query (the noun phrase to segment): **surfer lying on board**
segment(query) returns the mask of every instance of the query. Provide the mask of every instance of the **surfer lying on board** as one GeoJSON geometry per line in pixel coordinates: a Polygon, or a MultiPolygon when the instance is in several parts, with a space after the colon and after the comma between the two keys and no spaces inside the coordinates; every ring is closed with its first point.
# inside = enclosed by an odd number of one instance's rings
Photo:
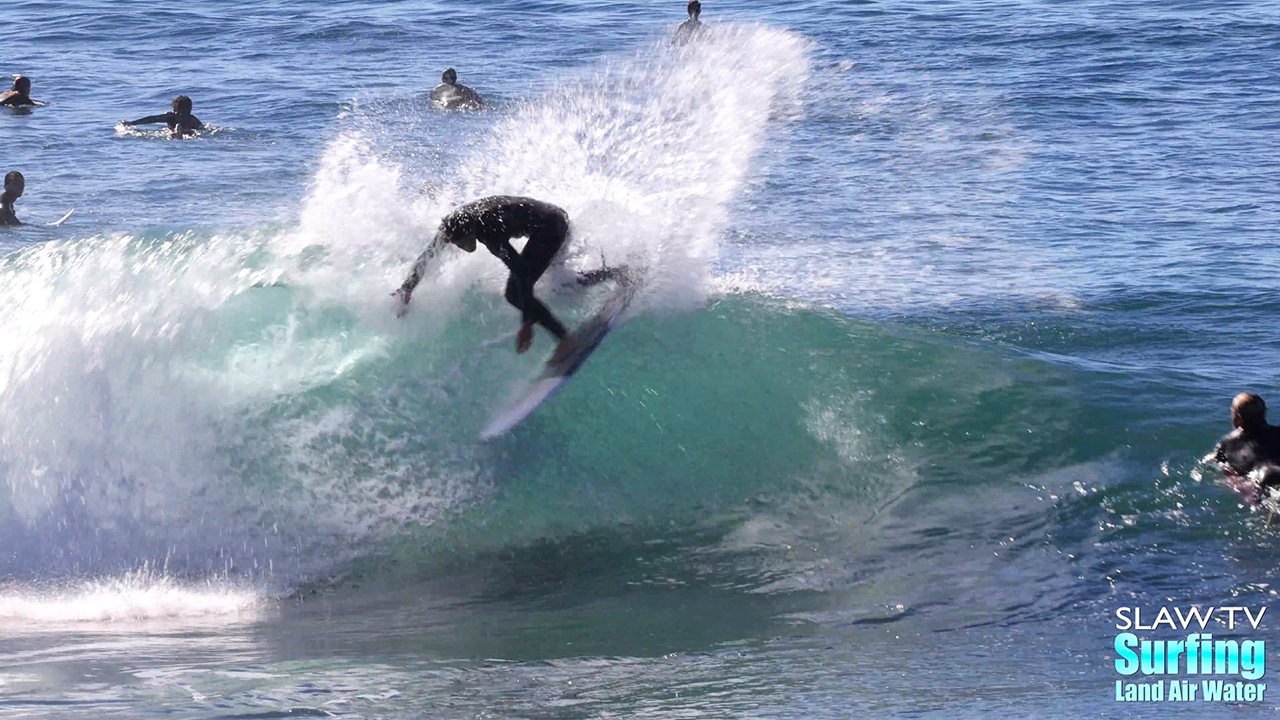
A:
{"type": "Polygon", "coordinates": [[[25,187],[25,179],[19,171],[9,171],[4,178],[3,190],[0,194],[0,226],[9,226],[22,224],[18,219],[14,211],[14,202],[23,195],[25,187]]]}
{"type": "Polygon", "coordinates": [[[164,123],[168,126],[174,139],[188,136],[204,130],[204,125],[197,117],[192,114],[193,104],[190,97],[183,95],[178,95],[172,102],[172,111],[158,115],[148,116],[137,120],[120,122],[125,126],[164,123]]]}
{"type": "Polygon", "coordinates": [[[442,73],[442,83],[432,90],[430,94],[430,100],[440,108],[450,110],[479,110],[483,108],[483,101],[479,94],[469,87],[458,83],[456,70],[449,68],[442,73]]]}
{"type": "MultiPolygon", "coordinates": [[[[475,251],[478,241],[511,270],[504,294],[506,301],[522,313],[522,323],[516,339],[517,353],[525,353],[533,341],[533,325],[538,324],[560,340],[567,334],[566,329],[533,293],[534,285],[549,267],[568,237],[569,223],[567,213],[557,206],[527,197],[491,196],[460,206],[443,219],[433,241],[416,261],[410,275],[393,295],[407,306],[429,263],[444,245],[453,244],[469,253],[475,251]],[[523,250],[517,253],[511,244],[511,238],[528,237],[523,250]]],[[[592,285],[620,275],[621,271],[615,268],[606,268],[578,276],[580,285],[592,285]]]]}
{"type": "Polygon", "coordinates": [[[1266,407],[1262,397],[1248,392],[1243,392],[1234,397],[1231,408],[1233,431],[1222,438],[1211,455],[1207,459],[1217,464],[1223,471],[1236,476],[1245,477],[1255,473],[1260,488],[1269,488],[1280,484],[1280,427],[1268,425],[1265,417],[1266,407]]]}

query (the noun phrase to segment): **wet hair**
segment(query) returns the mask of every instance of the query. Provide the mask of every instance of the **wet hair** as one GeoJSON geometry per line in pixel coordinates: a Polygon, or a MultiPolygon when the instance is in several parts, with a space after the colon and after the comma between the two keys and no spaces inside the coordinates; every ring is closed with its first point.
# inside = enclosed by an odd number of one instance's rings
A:
{"type": "Polygon", "coordinates": [[[1266,405],[1262,398],[1254,393],[1243,392],[1235,396],[1231,406],[1233,425],[1239,427],[1254,426],[1265,422],[1266,405]]]}
{"type": "Polygon", "coordinates": [[[452,68],[447,68],[442,75],[442,83],[449,85],[455,85],[457,82],[457,72],[452,68]]]}
{"type": "Polygon", "coordinates": [[[173,100],[172,105],[173,111],[184,114],[189,114],[192,112],[193,104],[191,98],[185,95],[179,95],[173,100]]]}
{"type": "Polygon", "coordinates": [[[700,14],[701,8],[701,3],[697,0],[692,0],[688,3],[687,10],[689,15],[696,18],[700,14]]]}
{"type": "Polygon", "coordinates": [[[30,79],[22,75],[15,75],[13,81],[12,90],[25,94],[29,94],[31,86],[31,82],[30,79]]]}
{"type": "Polygon", "coordinates": [[[9,171],[4,177],[4,189],[7,191],[13,183],[17,183],[19,186],[24,188],[25,184],[25,180],[22,174],[17,171],[9,171]]]}

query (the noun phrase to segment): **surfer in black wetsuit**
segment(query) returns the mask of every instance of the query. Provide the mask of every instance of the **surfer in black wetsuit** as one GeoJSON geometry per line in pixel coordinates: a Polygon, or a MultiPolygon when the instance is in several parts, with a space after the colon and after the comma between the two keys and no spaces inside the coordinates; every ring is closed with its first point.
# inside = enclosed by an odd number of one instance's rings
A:
{"type": "Polygon", "coordinates": [[[25,187],[25,179],[19,171],[9,171],[4,178],[3,190],[0,194],[0,226],[22,225],[14,211],[14,202],[23,195],[25,187]]]}
{"type": "Polygon", "coordinates": [[[677,29],[673,39],[673,43],[683,45],[698,38],[706,31],[706,27],[699,19],[701,8],[700,0],[692,0],[688,3],[687,10],[690,18],[680,25],[677,29]]]}
{"type": "Polygon", "coordinates": [[[193,104],[190,97],[183,95],[179,95],[172,102],[172,111],[157,115],[149,116],[133,121],[122,121],[123,126],[133,126],[143,124],[150,124],[165,123],[169,128],[173,137],[179,138],[194,134],[204,130],[204,125],[197,117],[192,114],[193,104]]]}
{"type": "Polygon", "coordinates": [[[1254,393],[1243,392],[1234,397],[1231,408],[1233,431],[1222,438],[1209,458],[1226,472],[1241,476],[1247,476],[1256,471],[1260,473],[1259,485],[1266,489],[1280,484],[1280,427],[1268,425],[1265,418],[1266,406],[1262,398],[1254,393]]]}
{"type": "MultiPolygon", "coordinates": [[[[557,206],[527,197],[493,196],[462,205],[443,219],[433,241],[416,261],[410,275],[394,294],[404,306],[408,305],[430,262],[444,245],[453,244],[469,253],[475,251],[478,241],[503,262],[511,272],[504,293],[505,299],[522,314],[522,323],[516,339],[517,353],[528,351],[533,339],[533,326],[538,323],[559,340],[565,337],[566,329],[533,293],[534,286],[560,251],[570,232],[567,213],[557,206]],[[528,240],[520,253],[514,250],[510,240],[523,235],[528,240]]],[[[579,284],[592,285],[619,275],[621,270],[605,268],[579,276],[579,284]]]]}
{"type": "Polygon", "coordinates": [[[452,67],[442,73],[442,83],[432,90],[430,94],[430,100],[439,107],[450,110],[480,110],[483,106],[483,100],[474,90],[464,85],[457,83],[457,73],[452,67]]]}
{"type": "Polygon", "coordinates": [[[31,82],[29,78],[21,75],[15,75],[11,90],[0,93],[0,106],[21,108],[43,105],[45,104],[30,97],[31,82]]]}

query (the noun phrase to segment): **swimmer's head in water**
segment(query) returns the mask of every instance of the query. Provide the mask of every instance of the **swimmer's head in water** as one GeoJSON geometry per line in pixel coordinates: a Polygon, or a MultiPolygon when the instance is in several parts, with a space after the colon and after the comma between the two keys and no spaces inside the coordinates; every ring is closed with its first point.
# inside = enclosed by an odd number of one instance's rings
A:
{"type": "Polygon", "coordinates": [[[688,3],[687,10],[690,17],[696,19],[700,15],[701,7],[699,0],[692,0],[688,3]]]}
{"type": "Polygon", "coordinates": [[[31,85],[30,79],[21,75],[16,75],[13,82],[12,89],[25,95],[30,93],[31,85]]]}
{"type": "Polygon", "coordinates": [[[442,75],[442,82],[447,85],[451,86],[457,84],[457,73],[452,67],[444,71],[442,75]]]}
{"type": "Polygon", "coordinates": [[[22,174],[17,171],[10,171],[5,175],[3,188],[4,194],[10,195],[15,198],[22,196],[25,188],[25,180],[22,174]]]}
{"type": "Polygon", "coordinates": [[[1265,423],[1266,404],[1261,397],[1253,393],[1243,392],[1234,397],[1231,408],[1233,428],[1246,428],[1255,426],[1265,423]]]}
{"type": "Polygon", "coordinates": [[[184,95],[179,95],[173,100],[172,105],[173,110],[180,114],[191,114],[193,107],[192,99],[184,95]]]}

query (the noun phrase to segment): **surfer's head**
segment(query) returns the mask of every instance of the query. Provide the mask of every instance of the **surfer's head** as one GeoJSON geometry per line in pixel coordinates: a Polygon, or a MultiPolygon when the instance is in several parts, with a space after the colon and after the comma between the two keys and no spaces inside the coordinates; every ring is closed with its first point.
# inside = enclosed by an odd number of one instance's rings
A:
{"type": "Polygon", "coordinates": [[[447,68],[442,75],[442,82],[447,85],[454,86],[457,82],[457,72],[452,68],[447,68]]]}
{"type": "Polygon", "coordinates": [[[25,95],[30,93],[31,85],[30,79],[22,75],[15,75],[12,86],[12,90],[16,91],[25,95]]]}
{"type": "Polygon", "coordinates": [[[1265,424],[1265,416],[1266,408],[1265,403],[1261,397],[1253,393],[1243,392],[1234,397],[1231,408],[1233,427],[1248,429],[1265,424]]]}
{"type": "Polygon", "coordinates": [[[176,113],[185,115],[192,113],[193,105],[191,98],[185,95],[178,95],[172,102],[172,108],[176,113]]]}
{"type": "Polygon", "coordinates": [[[3,194],[14,199],[18,198],[22,196],[25,188],[25,180],[22,174],[17,171],[10,171],[4,176],[3,194]]]}
{"type": "Polygon", "coordinates": [[[442,221],[436,236],[436,243],[450,243],[469,253],[475,252],[477,244],[477,237],[471,224],[467,222],[465,217],[461,217],[457,215],[449,215],[442,221]]]}
{"type": "Polygon", "coordinates": [[[688,14],[691,18],[696,19],[699,17],[701,10],[701,5],[699,0],[692,0],[688,3],[687,8],[688,14]]]}

